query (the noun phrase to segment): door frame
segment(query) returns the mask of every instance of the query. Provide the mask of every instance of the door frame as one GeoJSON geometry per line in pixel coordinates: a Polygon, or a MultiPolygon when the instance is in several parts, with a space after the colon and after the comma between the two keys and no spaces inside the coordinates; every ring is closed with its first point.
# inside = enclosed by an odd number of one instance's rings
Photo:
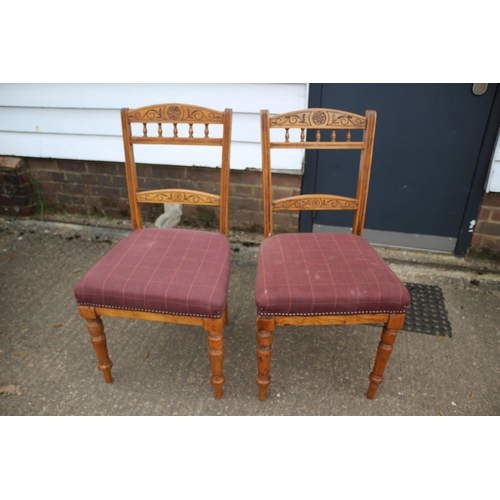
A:
{"type": "MultiPolygon", "coordinates": [[[[476,163],[470,188],[454,252],[456,257],[464,257],[469,249],[473,234],[473,227],[471,231],[471,221],[476,220],[480,209],[481,203],[485,193],[485,186],[500,125],[500,83],[496,89],[476,163]]],[[[306,150],[304,170],[302,181],[301,193],[312,193],[316,184],[318,150],[306,150]]],[[[310,83],[309,90],[308,108],[322,108],[322,99],[323,83],[310,83]]],[[[299,232],[312,232],[313,226],[313,211],[301,211],[299,219],[299,232]]]]}

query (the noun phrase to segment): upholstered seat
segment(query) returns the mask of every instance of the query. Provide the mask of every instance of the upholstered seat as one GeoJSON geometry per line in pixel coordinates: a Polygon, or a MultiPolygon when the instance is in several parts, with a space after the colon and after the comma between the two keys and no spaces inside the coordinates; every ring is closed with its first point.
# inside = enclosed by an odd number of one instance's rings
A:
{"type": "Polygon", "coordinates": [[[217,318],[221,317],[226,306],[230,266],[230,246],[228,238],[222,234],[182,229],[142,229],[133,232],[120,242],[83,276],[74,289],[76,300],[80,306],[107,307],[137,311],[217,318]]]}
{"type": "Polygon", "coordinates": [[[259,315],[282,315],[291,316],[388,313],[404,313],[410,300],[408,291],[371,245],[359,236],[350,234],[316,234],[300,233],[275,235],[264,240],[259,255],[255,298],[259,315]]]}

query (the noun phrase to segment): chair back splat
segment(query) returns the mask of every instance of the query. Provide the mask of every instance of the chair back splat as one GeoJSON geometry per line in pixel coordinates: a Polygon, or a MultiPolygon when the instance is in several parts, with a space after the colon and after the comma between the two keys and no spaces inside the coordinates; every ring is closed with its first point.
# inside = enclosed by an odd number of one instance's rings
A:
{"type": "Polygon", "coordinates": [[[365,116],[333,109],[318,108],[293,111],[273,116],[266,110],[261,111],[263,204],[264,208],[264,240],[259,251],[255,297],[257,309],[257,350],[258,372],[257,381],[261,400],[266,400],[269,383],[273,333],[276,326],[287,325],[385,324],[370,381],[367,397],[372,399],[379,385],[398,330],[404,323],[405,311],[410,299],[408,291],[371,245],[362,238],[366,211],[376,123],[376,111],[366,111],[365,116]],[[272,185],[271,150],[292,148],[324,150],[359,150],[360,160],[356,197],[326,194],[300,195],[274,200],[272,185]],[[315,233],[284,234],[273,235],[273,212],[282,210],[353,210],[354,214],[351,234],[315,233]],[[272,129],[282,129],[279,141],[271,140],[272,129]]]}
{"type": "Polygon", "coordinates": [[[376,111],[367,111],[365,116],[329,109],[307,109],[282,114],[270,117],[268,110],[261,111],[262,158],[264,211],[264,233],[266,237],[273,234],[273,212],[280,210],[351,210],[355,212],[352,229],[353,234],[362,235],[365,219],[376,123],[376,111]],[[361,150],[356,198],[324,194],[302,195],[275,200],[272,197],[271,149],[292,149],[337,150],[361,150]],[[284,129],[283,140],[279,142],[271,142],[271,129],[284,129]],[[290,129],[300,129],[300,137],[298,141],[290,141],[290,129]],[[361,130],[363,134],[362,141],[352,141],[352,130],[361,130]],[[315,130],[315,141],[306,141],[306,132],[309,128],[315,130]],[[322,129],[331,131],[327,141],[322,141],[322,129]],[[341,137],[340,131],[344,132],[344,138],[341,137]]]}
{"type": "Polygon", "coordinates": [[[74,290],[80,314],[87,322],[87,327],[98,358],[98,368],[103,372],[106,382],[112,382],[111,367],[101,316],[111,316],[203,326],[208,335],[208,349],[212,374],[210,379],[217,399],[222,396],[224,343],[224,326],[227,322],[227,301],[230,266],[230,244],[228,238],[228,217],[230,158],[232,112],[229,108],[223,112],[192,105],[174,103],[148,106],[135,109],[122,109],[121,114],[127,184],[133,231],[115,246],[80,279],[74,290]],[[134,151],[136,145],[218,146],[222,149],[219,194],[186,189],[161,188],[147,191],[139,190],[134,151]],[[201,205],[219,207],[219,233],[214,232],[172,228],[143,228],[140,205],[144,203],[167,203],[201,205]],[[223,130],[220,138],[210,136],[214,125],[223,130]],[[201,137],[196,134],[201,128],[201,137]]]}
{"type": "Polygon", "coordinates": [[[220,233],[228,235],[228,219],[229,187],[232,110],[228,109],[222,112],[202,107],[180,104],[164,104],[144,107],[132,110],[122,109],[121,113],[127,183],[133,230],[142,228],[142,220],[139,203],[170,203],[215,206],[220,207],[220,233]],[[222,148],[220,180],[220,195],[197,191],[181,189],[162,189],[150,191],[138,191],[136,167],[133,148],[134,144],[200,146],[218,146],[222,148]],[[210,125],[222,125],[222,138],[210,138],[210,125]],[[143,125],[141,135],[132,135],[132,123],[138,123],[143,125]],[[203,137],[194,137],[194,124],[204,126],[203,137]],[[180,135],[178,125],[187,124],[189,128],[187,137],[180,135]],[[155,136],[149,136],[148,124],[155,124],[158,128],[155,136]],[[171,135],[166,137],[167,131],[164,125],[170,127],[171,135]]]}

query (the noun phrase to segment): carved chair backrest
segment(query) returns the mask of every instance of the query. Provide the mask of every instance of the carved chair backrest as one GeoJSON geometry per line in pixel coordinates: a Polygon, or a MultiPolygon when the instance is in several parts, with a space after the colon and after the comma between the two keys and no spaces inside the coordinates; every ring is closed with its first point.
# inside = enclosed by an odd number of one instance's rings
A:
{"type": "Polygon", "coordinates": [[[351,233],[361,235],[364,227],[369,182],[373,152],[376,117],[376,112],[368,110],[364,116],[338,110],[322,108],[312,108],[271,116],[266,109],[260,112],[261,120],[263,187],[264,215],[264,237],[271,236],[273,232],[273,210],[351,210],[355,211],[351,233]],[[356,198],[324,194],[300,195],[274,200],[272,196],[271,149],[287,149],[291,148],[324,150],[329,149],[361,150],[356,198]],[[276,142],[271,142],[271,129],[284,129],[283,140],[276,142]],[[362,130],[362,140],[352,140],[352,130],[362,130]],[[314,141],[306,140],[306,132],[310,129],[316,130],[314,141]],[[300,129],[300,138],[297,131],[297,140],[290,140],[290,129],[300,129]],[[327,140],[322,140],[322,133],[325,129],[331,131],[327,140]]]}
{"type": "Polygon", "coordinates": [[[173,103],[154,105],[133,109],[125,108],[121,110],[122,128],[125,153],[125,162],[127,182],[132,224],[134,230],[142,228],[142,218],[139,203],[168,203],[202,205],[220,207],[220,233],[228,235],[228,222],[230,155],[232,115],[232,109],[226,109],[222,112],[207,108],[183,104],[173,103]],[[134,153],[135,144],[201,146],[220,146],[222,150],[220,181],[220,194],[215,194],[184,189],[161,189],[150,191],[139,191],[134,153]],[[222,125],[222,138],[210,137],[209,125],[222,125]],[[132,124],[143,124],[139,134],[133,135],[132,124]],[[188,127],[187,136],[182,134],[178,125],[187,123],[188,127]],[[198,127],[203,129],[203,137],[194,137],[195,130],[198,127]],[[148,136],[150,127],[157,128],[154,136],[148,136]],[[171,136],[167,136],[165,125],[171,126],[171,136]]]}

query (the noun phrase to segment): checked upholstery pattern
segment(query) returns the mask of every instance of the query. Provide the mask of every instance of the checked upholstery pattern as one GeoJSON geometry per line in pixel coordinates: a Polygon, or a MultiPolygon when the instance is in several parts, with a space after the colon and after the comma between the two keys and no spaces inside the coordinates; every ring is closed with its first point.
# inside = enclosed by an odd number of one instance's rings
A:
{"type": "Polygon", "coordinates": [[[151,229],[135,230],[120,242],[80,279],[74,289],[75,297],[79,305],[106,307],[149,312],[216,318],[221,318],[226,305],[230,266],[230,244],[228,238],[222,234],[184,229],[151,229]]]}
{"type": "Polygon", "coordinates": [[[263,241],[259,254],[255,299],[259,315],[326,315],[380,313],[404,313],[410,301],[409,292],[379,255],[368,242],[359,236],[350,234],[333,234],[299,233],[270,236],[263,241]]]}

